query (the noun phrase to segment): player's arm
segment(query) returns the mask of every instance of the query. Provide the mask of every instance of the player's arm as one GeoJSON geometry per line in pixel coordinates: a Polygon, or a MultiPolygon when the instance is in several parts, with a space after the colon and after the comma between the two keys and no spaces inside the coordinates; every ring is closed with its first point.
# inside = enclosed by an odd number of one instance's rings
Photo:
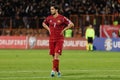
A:
{"type": "Polygon", "coordinates": [[[93,27],[93,36],[92,34],[93,38],[94,40],[95,38],[95,31],[93,27]]]}
{"type": "Polygon", "coordinates": [[[44,23],[46,22],[43,22],[42,25],[44,28],[48,30],[48,31],[50,35],[50,28],[48,27],[49,26],[44,23]]]}
{"type": "Polygon", "coordinates": [[[86,28],[85,35],[86,40],[88,36],[87,37],[88,32],[86,28]]]}
{"type": "Polygon", "coordinates": [[[61,35],[63,35],[65,30],[69,29],[75,26],[74,25],[71,21],[70,21],[67,27],[66,27],[62,30],[61,35]]]}

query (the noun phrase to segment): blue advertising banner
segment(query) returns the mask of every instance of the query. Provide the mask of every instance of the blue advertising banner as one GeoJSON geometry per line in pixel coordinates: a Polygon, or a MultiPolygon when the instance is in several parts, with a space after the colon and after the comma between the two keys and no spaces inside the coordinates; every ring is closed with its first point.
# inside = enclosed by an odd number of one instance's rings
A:
{"type": "Polygon", "coordinates": [[[94,50],[98,50],[111,51],[120,51],[120,38],[95,38],[94,43],[93,41],[94,49],[94,50]]]}

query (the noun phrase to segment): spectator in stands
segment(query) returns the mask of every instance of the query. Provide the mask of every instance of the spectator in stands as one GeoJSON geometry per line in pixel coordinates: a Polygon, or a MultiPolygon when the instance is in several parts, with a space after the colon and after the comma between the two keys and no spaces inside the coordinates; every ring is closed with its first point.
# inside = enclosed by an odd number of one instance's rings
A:
{"type": "Polygon", "coordinates": [[[113,23],[114,26],[117,26],[118,24],[118,20],[114,20],[113,23]]]}
{"type": "MultiPolygon", "coordinates": [[[[19,28],[19,26],[21,26],[27,28],[35,28],[37,27],[32,24],[32,20],[34,24],[35,21],[33,19],[31,20],[27,17],[32,17],[36,19],[40,19],[38,18],[42,19],[37,22],[42,22],[43,19],[50,14],[49,9],[50,4],[55,3],[61,7],[63,8],[63,15],[67,16],[69,18],[71,14],[75,14],[79,16],[83,14],[83,15],[90,14],[94,14],[96,15],[103,14],[101,15],[106,14],[112,15],[110,14],[119,15],[120,13],[120,0],[23,0],[0,0],[0,17],[9,17],[11,19],[12,23],[12,27],[15,28],[19,28]]],[[[4,20],[1,19],[0,22],[0,27],[2,28],[6,26],[11,26],[6,23],[6,19],[4,20]]],[[[101,18],[96,19],[96,23],[98,29],[100,24],[101,18]]],[[[42,25],[37,25],[41,27],[38,28],[44,28],[40,26],[42,25]]],[[[79,25],[82,26],[85,24],[82,21],[83,25],[79,25]]],[[[120,19],[118,20],[119,22],[117,23],[120,23],[120,19]]],[[[97,33],[99,32],[97,31],[96,31],[97,33]]],[[[112,24],[112,21],[111,22],[112,24]]]]}
{"type": "Polygon", "coordinates": [[[99,14],[103,14],[107,11],[107,15],[109,12],[109,14],[113,14],[115,12],[120,12],[120,4],[119,0],[98,0],[100,1],[92,0],[81,0],[83,1],[76,0],[61,0],[63,1],[59,0],[50,0],[52,1],[47,0],[43,1],[45,0],[30,0],[32,1],[24,0],[26,1],[18,0],[10,0],[12,1],[6,0],[1,0],[0,3],[0,16],[11,17],[16,15],[17,13],[20,16],[28,16],[32,17],[37,16],[47,16],[51,13],[47,13],[49,12],[48,7],[49,7],[51,3],[55,3],[59,5],[64,5],[60,7],[63,7],[64,15],[68,15],[69,16],[71,14],[86,14],[87,11],[89,15],[90,14],[94,14],[96,10],[95,11],[95,6],[96,8],[99,13],[99,14]],[[70,2],[72,1],[72,3],[70,2]],[[108,9],[108,12],[107,10],[108,9]]]}
{"type": "Polygon", "coordinates": [[[71,38],[72,36],[72,29],[69,29],[65,31],[65,37],[67,38],[71,38]]]}

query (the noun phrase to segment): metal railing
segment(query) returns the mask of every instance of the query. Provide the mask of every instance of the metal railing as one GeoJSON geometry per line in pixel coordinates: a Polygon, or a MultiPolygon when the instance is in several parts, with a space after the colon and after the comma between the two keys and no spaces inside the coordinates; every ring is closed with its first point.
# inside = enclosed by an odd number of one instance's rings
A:
{"type": "MultiPolygon", "coordinates": [[[[16,17],[12,18],[8,17],[0,17],[0,35],[26,35],[30,33],[38,33],[39,35],[42,34],[47,34],[47,31],[42,27],[42,23],[44,19],[44,18],[27,17],[16,17]]],[[[73,29],[73,37],[79,37],[84,36],[85,30],[88,23],[92,24],[94,27],[96,31],[96,35],[99,36],[99,28],[101,24],[106,24],[104,25],[112,24],[114,20],[118,20],[119,24],[120,22],[120,15],[70,15],[70,19],[75,25],[75,27],[73,29]]]]}
{"type": "Polygon", "coordinates": [[[70,18],[75,25],[75,29],[77,29],[77,33],[75,35],[79,33],[79,36],[81,33],[81,37],[82,36],[86,35],[84,34],[85,32],[85,30],[88,24],[92,24],[95,29],[96,35],[97,36],[99,36],[99,29],[100,25],[112,25],[114,20],[118,20],[118,24],[120,24],[120,14],[116,14],[114,15],[70,15],[70,18]]]}

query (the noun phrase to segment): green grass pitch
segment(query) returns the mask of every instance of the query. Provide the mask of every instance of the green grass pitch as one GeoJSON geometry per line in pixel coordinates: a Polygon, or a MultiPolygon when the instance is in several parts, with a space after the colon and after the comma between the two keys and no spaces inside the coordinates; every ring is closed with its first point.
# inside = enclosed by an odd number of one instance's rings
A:
{"type": "Polygon", "coordinates": [[[46,50],[0,50],[0,80],[120,80],[120,54],[119,52],[115,52],[97,51],[90,51],[72,50],[63,50],[63,53],[61,57],[60,58],[60,67],[62,75],[59,79],[57,76],[51,79],[50,75],[52,63],[52,57],[47,53],[50,51],[46,50]]]}

